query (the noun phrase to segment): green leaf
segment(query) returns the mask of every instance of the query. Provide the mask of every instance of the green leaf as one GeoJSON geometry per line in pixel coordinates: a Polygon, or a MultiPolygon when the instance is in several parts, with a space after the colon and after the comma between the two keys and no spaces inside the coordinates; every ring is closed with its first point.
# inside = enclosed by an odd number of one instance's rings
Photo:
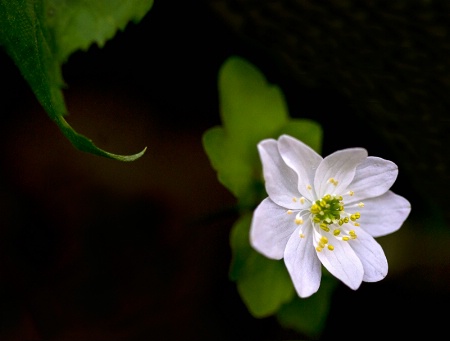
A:
{"type": "Polygon", "coordinates": [[[251,218],[251,214],[245,214],[234,224],[231,234],[231,243],[233,251],[233,258],[230,270],[230,277],[237,281],[238,292],[252,315],[260,318],[272,315],[285,303],[290,301],[294,295],[294,288],[291,280],[283,261],[271,260],[259,254],[251,248],[248,241],[251,218]]]}
{"type": "Polygon", "coordinates": [[[215,127],[204,133],[204,146],[213,166],[218,172],[218,177],[222,184],[230,190],[236,197],[243,199],[246,194],[252,193],[253,181],[259,178],[259,174],[254,174],[255,166],[259,164],[256,145],[259,141],[268,136],[275,134],[285,123],[287,119],[287,109],[283,95],[278,87],[268,83],[259,70],[245,60],[238,57],[230,57],[220,69],[218,81],[220,108],[223,127],[215,127]]]}
{"type": "MultiPolygon", "coordinates": [[[[203,144],[212,166],[216,170],[219,181],[235,195],[239,202],[241,217],[233,226],[230,237],[232,260],[230,268],[230,279],[236,282],[238,291],[251,314],[256,317],[263,317],[274,315],[296,297],[292,281],[283,261],[271,260],[261,255],[252,248],[249,241],[249,232],[253,210],[266,195],[262,174],[262,168],[256,145],[262,140],[268,138],[277,138],[282,134],[288,134],[301,140],[320,153],[322,140],[322,130],[320,125],[313,120],[289,118],[285,97],[279,87],[268,82],[260,70],[244,59],[234,56],[226,60],[220,70],[218,79],[220,112],[223,125],[214,127],[205,132],[203,136],[203,144]]],[[[290,323],[289,317],[284,318],[284,311],[282,317],[286,324],[290,323]]]]}
{"type": "Polygon", "coordinates": [[[219,72],[218,83],[219,90],[220,112],[223,126],[214,127],[205,132],[203,136],[203,145],[213,167],[217,172],[219,181],[237,197],[242,207],[251,207],[256,205],[265,194],[261,174],[261,165],[257,151],[257,143],[266,138],[276,138],[283,133],[287,133],[302,140],[316,150],[320,150],[322,137],[321,127],[315,121],[303,119],[291,119],[288,114],[287,105],[283,94],[279,87],[268,82],[260,70],[243,58],[233,56],[226,60],[219,72]]]}
{"type": "Polygon", "coordinates": [[[87,40],[101,42],[111,37],[111,27],[116,26],[116,30],[122,26],[128,20],[142,18],[144,8],[150,9],[152,1],[140,1],[146,3],[148,7],[137,6],[134,15],[126,5],[125,11],[121,6],[109,6],[113,2],[105,1],[97,1],[95,6],[86,1],[26,0],[0,0],[0,43],[11,57],[30,86],[36,97],[49,116],[59,127],[62,132],[76,148],[82,151],[122,161],[132,161],[142,156],[145,150],[133,155],[119,155],[108,152],[96,146],[91,140],[75,131],[64,118],[67,112],[62,90],[64,83],[61,70],[62,62],[70,53],[77,49],[86,47],[87,40]],[[81,18],[92,8],[103,8],[103,12],[92,12],[97,19],[99,28],[109,21],[108,29],[97,30],[83,39],[74,39],[74,32],[78,30],[82,22],[81,18]],[[110,18],[115,16],[110,13],[123,10],[119,20],[115,21],[110,18]],[[73,18],[78,24],[78,29],[70,26],[73,18]],[[67,31],[60,32],[63,22],[65,22],[67,31]]]}
{"type": "Polygon", "coordinates": [[[283,327],[292,329],[305,334],[312,339],[318,339],[321,335],[326,323],[331,303],[331,297],[338,283],[335,278],[324,274],[321,281],[321,285],[318,291],[313,295],[308,298],[304,299],[296,297],[288,303],[282,306],[277,313],[277,319],[283,327]]]}
{"type": "Polygon", "coordinates": [[[98,0],[94,1],[90,0],[45,0],[45,14],[46,26],[52,31],[56,44],[56,57],[58,61],[63,62],[76,50],[87,50],[94,43],[101,47],[110,39],[115,35],[118,30],[124,30],[127,24],[131,21],[137,23],[142,19],[151,8],[153,4],[153,0],[98,0]]]}

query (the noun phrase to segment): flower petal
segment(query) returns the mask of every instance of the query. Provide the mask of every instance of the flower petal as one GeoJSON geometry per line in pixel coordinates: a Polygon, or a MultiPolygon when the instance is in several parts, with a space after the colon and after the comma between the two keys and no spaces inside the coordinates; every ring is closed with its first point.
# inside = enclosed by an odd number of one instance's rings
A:
{"type": "Polygon", "coordinates": [[[388,265],[386,257],[382,248],[378,242],[361,228],[356,228],[357,239],[353,239],[348,242],[359,258],[364,268],[364,272],[363,281],[370,282],[375,282],[383,279],[387,275],[388,269],[388,265]]]}
{"type": "Polygon", "coordinates": [[[362,148],[350,148],[335,152],[325,158],[320,164],[317,169],[314,181],[314,186],[317,196],[320,198],[327,194],[342,194],[353,180],[357,166],[363,162],[367,157],[367,151],[362,148]],[[335,179],[337,183],[330,182],[329,179],[335,179]]]}
{"type": "Polygon", "coordinates": [[[349,287],[354,290],[358,289],[363,279],[364,273],[364,268],[359,258],[348,243],[343,241],[332,238],[329,242],[334,246],[334,250],[330,251],[326,247],[321,251],[316,253],[321,262],[328,271],[349,287]]]}
{"type": "Polygon", "coordinates": [[[398,168],[396,164],[390,161],[376,157],[369,157],[361,163],[356,169],[355,177],[348,188],[354,192],[354,194],[347,203],[358,202],[367,198],[370,198],[382,195],[392,186],[396,179],[398,174],[398,168]]]}
{"type": "Polygon", "coordinates": [[[309,225],[311,221],[308,221],[308,225],[300,225],[288,241],[284,255],[284,260],[289,273],[292,279],[295,288],[298,295],[303,298],[309,297],[319,289],[321,277],[321,264],[316,254],[313,243],[312,236],[312,227],[309,225]],[[305,238],[300,238],[300,230],[301,228],[305,238]]]}
{"type": "Polygon", "coordinates": [[[408,200],[403,197],[396,194],[391,191],[389,191],[378,197],[364,200],[364,208],[349,208],[345,210],[351,213],[358,211],[362,214],[358,222],[363,229],[373,237],[380,237],[397,231],[402,225],[408,216],[411,210],[411,206],[408,200]]]}
{"type": "Polygon", "coordinates": [[[277,204],[284,207],[293,209],[298,208],[298,203],[296,206],[292,199],[300,196],[296,186],[298,182],[296,173],[289,167],[284,162],[278,150],[277,141],[273,139],[267,139],[260,142],[257,147],[259,152],[262,163],[266,190],[270,198],[277,204]]]}
{"type": "Polygon", "coordinates": [[[311,190],[307,190],[307,185],[312,186],[314,181],[314,177],[316,169],[322,160],[322,157],[311,148],[302,142],[288,135],[282,135],[278,140],[278,148],[282,158],[283,158],[284,162],[296,172],[298,176],[298,190],[303,196],[311,201],[316,200],[311,190]]]}
{"type": "Polygon", "coordinates": [[[280,259],[283,257],[285,248],[288,241],[292,234],[295,230],[296,226],[294,222],[294,216],[288,214],[286,209],[277,205],[271,200],[271,199],[266,198],[258,205],[253,214],[250,231],[250,243],[254,249],[269,258],[274,259],[280,259]]]}

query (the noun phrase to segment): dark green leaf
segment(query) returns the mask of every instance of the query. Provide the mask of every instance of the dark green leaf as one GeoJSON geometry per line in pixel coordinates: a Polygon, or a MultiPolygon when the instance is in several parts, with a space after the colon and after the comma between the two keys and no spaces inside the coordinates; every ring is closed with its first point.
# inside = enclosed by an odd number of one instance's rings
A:
{"type": "Polygon", "coordinates": [[[118,29],[127,20],[136,20],[142,16],[144,8],[150,8],[153,1],[145,1],[147,7],[137,6],[137,12],[133,15],[128,7],[110,7],[110,2],[104,1],[97,1],[95,6],[89,2],[80,0],[66,1],[20,0],[11,1],[6,0],[0,0],[0,43],[11,57],[30,86],[38,100],[49,116],[59,127],[62,132],[78,150],[122,161],[132,161],[142,156],[145,150],[133,155],[119,155],[107,152],[96,146],[91,140],[75,131],[64,118],[67,112],[62,90],[64,83],[61,68],[62,60],[76,49],[85,47],[88,40],[101,42],[111,37],[112,27],[116,24],[118,29]],[[71,26],[71,18],[78,22],[88,13],[90,8],[103,8],[104,12],[94,12],[93,16],[97,18],[99,27],[115,16],[108,15],[108,8],[111,12],[123,10],[123,15],[118,16],[122,19],[107,25],[109,29],[96,31],[84,39],[78,39],[73,38],[77,29],[71,26]],[[67,32],[60,32],[62,21],[66,23],[67,32]],[[53,26],[49,26],[49,22],[53,22],[53,26]]]}

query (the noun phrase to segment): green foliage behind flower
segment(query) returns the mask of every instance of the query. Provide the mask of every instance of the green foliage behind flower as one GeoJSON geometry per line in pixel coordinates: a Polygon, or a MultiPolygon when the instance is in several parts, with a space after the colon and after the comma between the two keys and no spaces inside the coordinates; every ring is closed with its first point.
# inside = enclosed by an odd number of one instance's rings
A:
{"type": "Polygon", "coordinates": [[[307,119],[294,119],[290,117],[284,94],[278,86],[269,82],[259,69],[241,57],[233,56],[224,62],[219,72],[218,81],[220,112],[223,125],[211,128],[203,134],[203,145],[213,167],[216,171],[219,181],[236,197],[240,216],[232,228],[230,239],[233,256],[230,268],[230,279],[236,282],[240,296],[251,314],[258,318],[275,315],[282,325],[299,331],[311,337],[318,336],[324,326],[329,306],[328,299],[335,286],[335,281],[331,278],[325,279],[329,284],[320,288],[316,295],[306,299],[298,299],[283,261],[270,260],[256,252],[249,244],[249,231],[252,211],[263,198],[267,196],[264,187],[261,164],[257,150],[257,143],[266,138],[276,138],[282,134],[289,134],[299,138],[320,154],[322,139],[322,128],[317,122],[307,119]]]}
{"type": "Polygon", "coordinates": [[[321,148],[322,134],[321,127],[314,121],[306,119],[293,119],[289,117],[287,105],[283,94],[279,87],[268,82],[258,69],[240,57],[233,56],[226,61],[219,72],[219,77],[218,81],[221,118],[223,126],[213,127],[206,132],[203,137],[204,147],[213,167],[217,171],[220,182],[234,194],[242,207],[253,208],[266,195],[263,186],[261,165],[256,147],[257,143],[265,138],[278,136],[283,133],[288,133],[303,140],[318,152],[321,148]]]}

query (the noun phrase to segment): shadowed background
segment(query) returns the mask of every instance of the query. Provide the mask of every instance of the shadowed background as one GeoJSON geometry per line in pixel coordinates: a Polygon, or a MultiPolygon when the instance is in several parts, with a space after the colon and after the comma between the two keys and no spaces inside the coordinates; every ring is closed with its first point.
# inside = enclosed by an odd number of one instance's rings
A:
{"type": "Polygon", "coordinates": [[[447,319],[436,311],[450,302],[449,275],[450,266],[447,198],[449,178],[448,138],[449,126],[450,32],[449,7],[445,2],[425,1],[407,2],[336,1],[321,5],[311,1],[217,1],[157,3],[139,25],[130,25],[102,49],[92,47],[88,52],[76,52],[63,67],[70,124],[100,147],[115,153],[131,154],[149,146],[143,158],[131,163],[122,163],[82,153],[72,147],[46,115],[6,54],[0,54],[1,94],[1,131],[0,210],[0,339],[5,340],[129,340],[156,339],[225,340],[236,339],[265,340],[305,338],[301,334],[280,327],[273,318],[255,319],[248,313],[228,275],[230,256],[228,234],[236,217],[231,209],[235,199],[219,184],[200,143],[204,130],[220,123],[216,73],[226,58],[234,54],[246,57],[285,92],[291,116],[315,119],[324,127],[323,155],[341,148],[362,146],[371,154],[397,162],[401,171],[393,190],[412,202],[412,214],[400,231],[380,239],[391,267],[387,278],[379,283],[364,283],[356,293],[340,285],[334,295],[323,339],[370,333],[374,337],[438,336],[447,319]]]}

